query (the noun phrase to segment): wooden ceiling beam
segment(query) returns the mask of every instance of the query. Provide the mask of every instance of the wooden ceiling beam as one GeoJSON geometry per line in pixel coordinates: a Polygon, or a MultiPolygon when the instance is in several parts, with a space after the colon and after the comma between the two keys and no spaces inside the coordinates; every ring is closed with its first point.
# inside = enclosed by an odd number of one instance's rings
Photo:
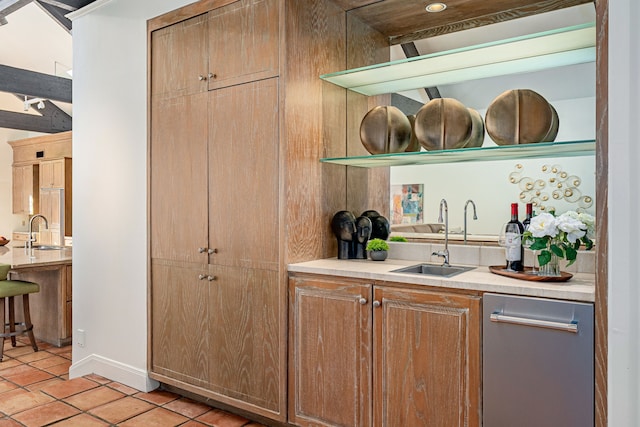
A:
{"type": "Polygon", "coordinates": [[[37,115],[13,112],[0,110],[0,128],[5,128],[44,133],[57,133],[70,130],[72,129],[72,121],[71,117],[56,107],[53,103],[46,101],[45,109],[52,109],[47,115],[37,115]]]}
{"type": "Polygon", "coordinates": [[[20,94],[33,97],[37,97],[69,103],[72,103],[72,83],[70,79],[55,76],[22,69],[12,67],[4,65],[0,65],[0,91],[5,92],[20,94]]]}

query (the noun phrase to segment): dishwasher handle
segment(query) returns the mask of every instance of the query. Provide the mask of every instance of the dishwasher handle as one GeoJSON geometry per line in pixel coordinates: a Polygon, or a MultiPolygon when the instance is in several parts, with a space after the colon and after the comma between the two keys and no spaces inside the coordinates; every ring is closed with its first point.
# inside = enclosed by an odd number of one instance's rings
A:
{"type": "Polygon", "coordinates": [[[504,315],[500,313],[492,313],[489,318],[493,322],[514,324],[528,326],[538,327],[569,332],[574,333],[578,333],[578,323],[566,323],[544,320],[504,315]]]}

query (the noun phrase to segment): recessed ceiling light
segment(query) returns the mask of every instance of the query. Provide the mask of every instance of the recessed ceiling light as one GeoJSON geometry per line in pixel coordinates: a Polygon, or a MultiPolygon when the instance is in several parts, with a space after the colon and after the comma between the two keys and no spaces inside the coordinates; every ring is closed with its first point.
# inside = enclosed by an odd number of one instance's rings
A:
{"type": "Polygon", "coordinates": [[[439,3],[432,3],[428,4],[425,8],[427,12],[431,12],[433,13],[440,12],[446,9],[446,4],[437,2],[439,3]]]}

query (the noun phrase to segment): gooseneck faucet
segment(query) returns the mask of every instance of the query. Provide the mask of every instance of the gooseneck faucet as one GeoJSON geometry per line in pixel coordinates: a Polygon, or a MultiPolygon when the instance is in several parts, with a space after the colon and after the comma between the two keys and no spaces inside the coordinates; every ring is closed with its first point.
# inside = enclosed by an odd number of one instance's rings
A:
{"type": "Polygon", "coordinates": [[[447,267],[450,266],[449,261],[448,238],[448,207],[447,203],[445,199],[441,199],[439,209],[439,215],[438,222],[443,222],[443,206],[444,208],[444,213],[445,235],[445,249],[442,251],[433,251],[432,255],[443,257],[444,261],[442,265],[447,267]]]}
{"type": "Polygon", "coordinates": [[[33,237],[33,223],[35,219],[40,218],[44,221],[45,225],[45,228],[49,229],[48,228],[48,222],[46,218],[41,214],[37,214],[32,216],[29,222],[28,236],[27,243],[25,247],[27,251],[31,250],[33,246],[32,244],[37,240],[33,237]]]}
{"type": "Polygon", "coordinates": [[[476,206],[473,200],[470,199],[465,202],[464,209],[464,243],[466,246],[467,242],[467,207],[469,203],[471,203],[473,207],[473,220],[477,220],[476,207],[476,206]]]}

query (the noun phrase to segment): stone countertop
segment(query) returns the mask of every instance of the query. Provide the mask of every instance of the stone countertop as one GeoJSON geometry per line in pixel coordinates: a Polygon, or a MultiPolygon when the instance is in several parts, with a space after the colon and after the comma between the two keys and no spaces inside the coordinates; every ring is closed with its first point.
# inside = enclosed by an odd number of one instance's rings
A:
{"type": "Polygon", "coordinates": [[[13,269],[53,265],[68,264],[72,264],[72,250],[70,247],[62,249],[50,250],[32,250],[31,254],[26,253],[25,247],[15,247],[9,245],[0,247],[0,263],[5,264],[10,264],[13,269]]]}
{"type": "Polygon", "coordinates": [[[382,262],[367,260],[339,260],[335,258],[330,258],[292,264],[288,265],[288,271],[296,273],[308,273],[387,282],[403,283],[453,289],[457,289],[559,299],[587,302],[593,302],[595,298],[595,275],[588,273],[574,273],[573,277],[567,282],[538,282],[515,279],[491,273],[487,266],[479,266],[473,270],[461,273],[449,278],[435,276],[399,273],[393,273],[392,270],[419,263],[420,262],[396,259],[388,259],[382,262]]]}

